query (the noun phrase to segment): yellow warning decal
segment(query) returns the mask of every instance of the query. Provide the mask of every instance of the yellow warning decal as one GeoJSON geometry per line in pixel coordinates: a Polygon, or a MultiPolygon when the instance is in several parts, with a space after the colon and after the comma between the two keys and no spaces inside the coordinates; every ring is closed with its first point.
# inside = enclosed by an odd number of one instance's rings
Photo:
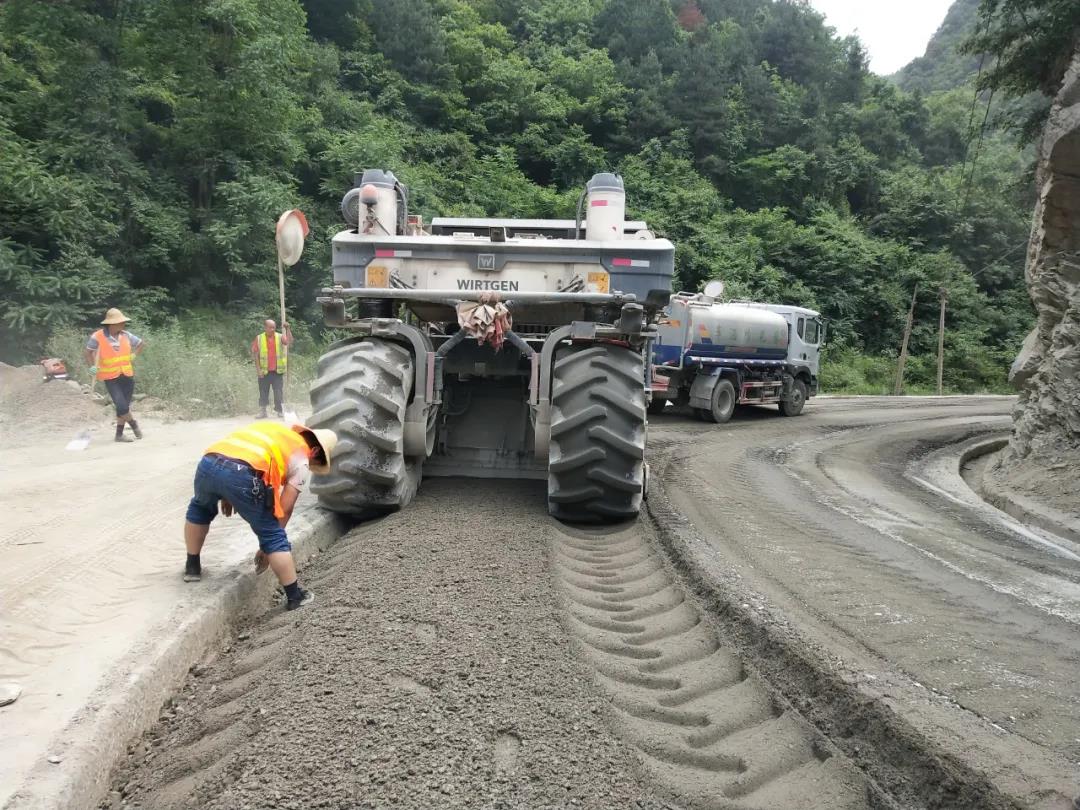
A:
{"type": "Polygon", "coordinates": [[[366,273],[366,286],[370,288],[386,288],[389,286],[388,282],[389,276],[387,268],[381,265],[368,265],[366,273]]]}
{"type": "Polygon", "coordinates": [[[587,287],[590,292],[605,293],[609,293],[609,274],[604,271],[594,271],[588,273],[587,280],[587,287]]]}

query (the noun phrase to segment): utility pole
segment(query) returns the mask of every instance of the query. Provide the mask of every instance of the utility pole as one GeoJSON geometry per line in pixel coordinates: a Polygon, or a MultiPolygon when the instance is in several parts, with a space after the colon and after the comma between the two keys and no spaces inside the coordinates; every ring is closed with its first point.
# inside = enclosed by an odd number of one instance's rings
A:
{"type": "Polygon", "coordinates": [[[894,390],[894,395],[897,396],[901,395],[903,388],[903,379],[908,353],[908,349],[910,337],[913,326],[913,319],[918,289],[917,281],[913,290],[912,298],[903,334],[902,343],[899,358],[894,390]]]}
{"type": "Polygon", "coordinates": [[[944,285],[939,289],[940,303],[939,326],[938,357],[937,372],[937,395],[941,396],[943,392],[942,384],[943,378],[944,347],[945,317],[947,297],[944,285]]]}

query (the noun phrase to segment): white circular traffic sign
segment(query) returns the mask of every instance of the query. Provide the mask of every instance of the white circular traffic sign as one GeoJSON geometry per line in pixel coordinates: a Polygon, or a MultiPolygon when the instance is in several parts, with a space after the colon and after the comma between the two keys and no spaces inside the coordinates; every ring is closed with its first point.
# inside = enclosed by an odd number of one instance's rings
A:
{"type": "Polygon", "coordinates": [[[299,259],[302,253],[305,239],[309,231],[308,224],[302,211],[298,209],[292,209],[282,214],[277,221],[276,232],[276,242],[279,259],[286,266],[293,266],[299,259]]]}

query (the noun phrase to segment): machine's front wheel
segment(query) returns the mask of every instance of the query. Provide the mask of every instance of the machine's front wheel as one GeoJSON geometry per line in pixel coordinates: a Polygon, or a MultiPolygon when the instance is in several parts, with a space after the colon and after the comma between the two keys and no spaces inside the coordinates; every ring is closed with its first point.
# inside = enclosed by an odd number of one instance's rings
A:
{"type": "Polygon", "coordinates": [[[313,477],[311,488],[323,507],[336,512],[357,515],[369,515],[399,509],[412,501],[419,483],[422,459],[405,457],[403,437],[406,407],[413,385],[413,360],[410,352],[398,344],[374,338],[346,339],[333,345],[319,360],[317,377],[309,389],[313,413],[308,426],[335,430],[338,437],[329,475],[313,477]]]}
{"type": "Polygon", "coordinates": [[[641,509],[645,482],[646,400],[643,357],[633,350],[611,345],[566,347],[557,352],[553,372],[552,411],[548,485],[549,512],[560,520],[579,523],[610,523],[635,517],[641,509]]]}

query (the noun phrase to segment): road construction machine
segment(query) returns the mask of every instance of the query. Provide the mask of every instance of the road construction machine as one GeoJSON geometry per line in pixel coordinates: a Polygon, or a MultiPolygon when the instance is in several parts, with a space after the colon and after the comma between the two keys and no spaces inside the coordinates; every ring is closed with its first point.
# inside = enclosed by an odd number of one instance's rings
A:
{"type": "Polygon", "coordinates": [[[574,220],[435,218],[428,223],[409,211],[408,191],[390,171],[370,169],[357,175],[341,206],[348,227],[332,239],[332,284],[317,297],[327,326],[352,333],[326,350],[311,388],[312,426],[334,429],[340,436],[329,475],[313,478],[312,489],[326,509],[360,515],[402,508],[411,501],[423,477],[439,476],[546,479],[549,513],[567,522],[604,523],[631,518],[639,512],[647,485],[645,454],[650,355],[657,317],[670,296],[674,259],[673,244],[652,234],[644,222],[626,221],[624,183],[616,174],[596,174],[581,192],[574,220]]]}
{"type": "Polygon", "coordinates": [[[650,413],[661,413],[668,401],[690,406],[702,420],[718,423],[728,422],[738,404],[776,404],[782,416],[799,416],[808,398],[817,394],[820,349],[824,341],[825,323],[818,312],[801,307],[752,302],[718,300],[724,289],[721,282],[710,282],[703,293],[675,293],[659,320],[653,351],[653,374],[650,413]]]}

